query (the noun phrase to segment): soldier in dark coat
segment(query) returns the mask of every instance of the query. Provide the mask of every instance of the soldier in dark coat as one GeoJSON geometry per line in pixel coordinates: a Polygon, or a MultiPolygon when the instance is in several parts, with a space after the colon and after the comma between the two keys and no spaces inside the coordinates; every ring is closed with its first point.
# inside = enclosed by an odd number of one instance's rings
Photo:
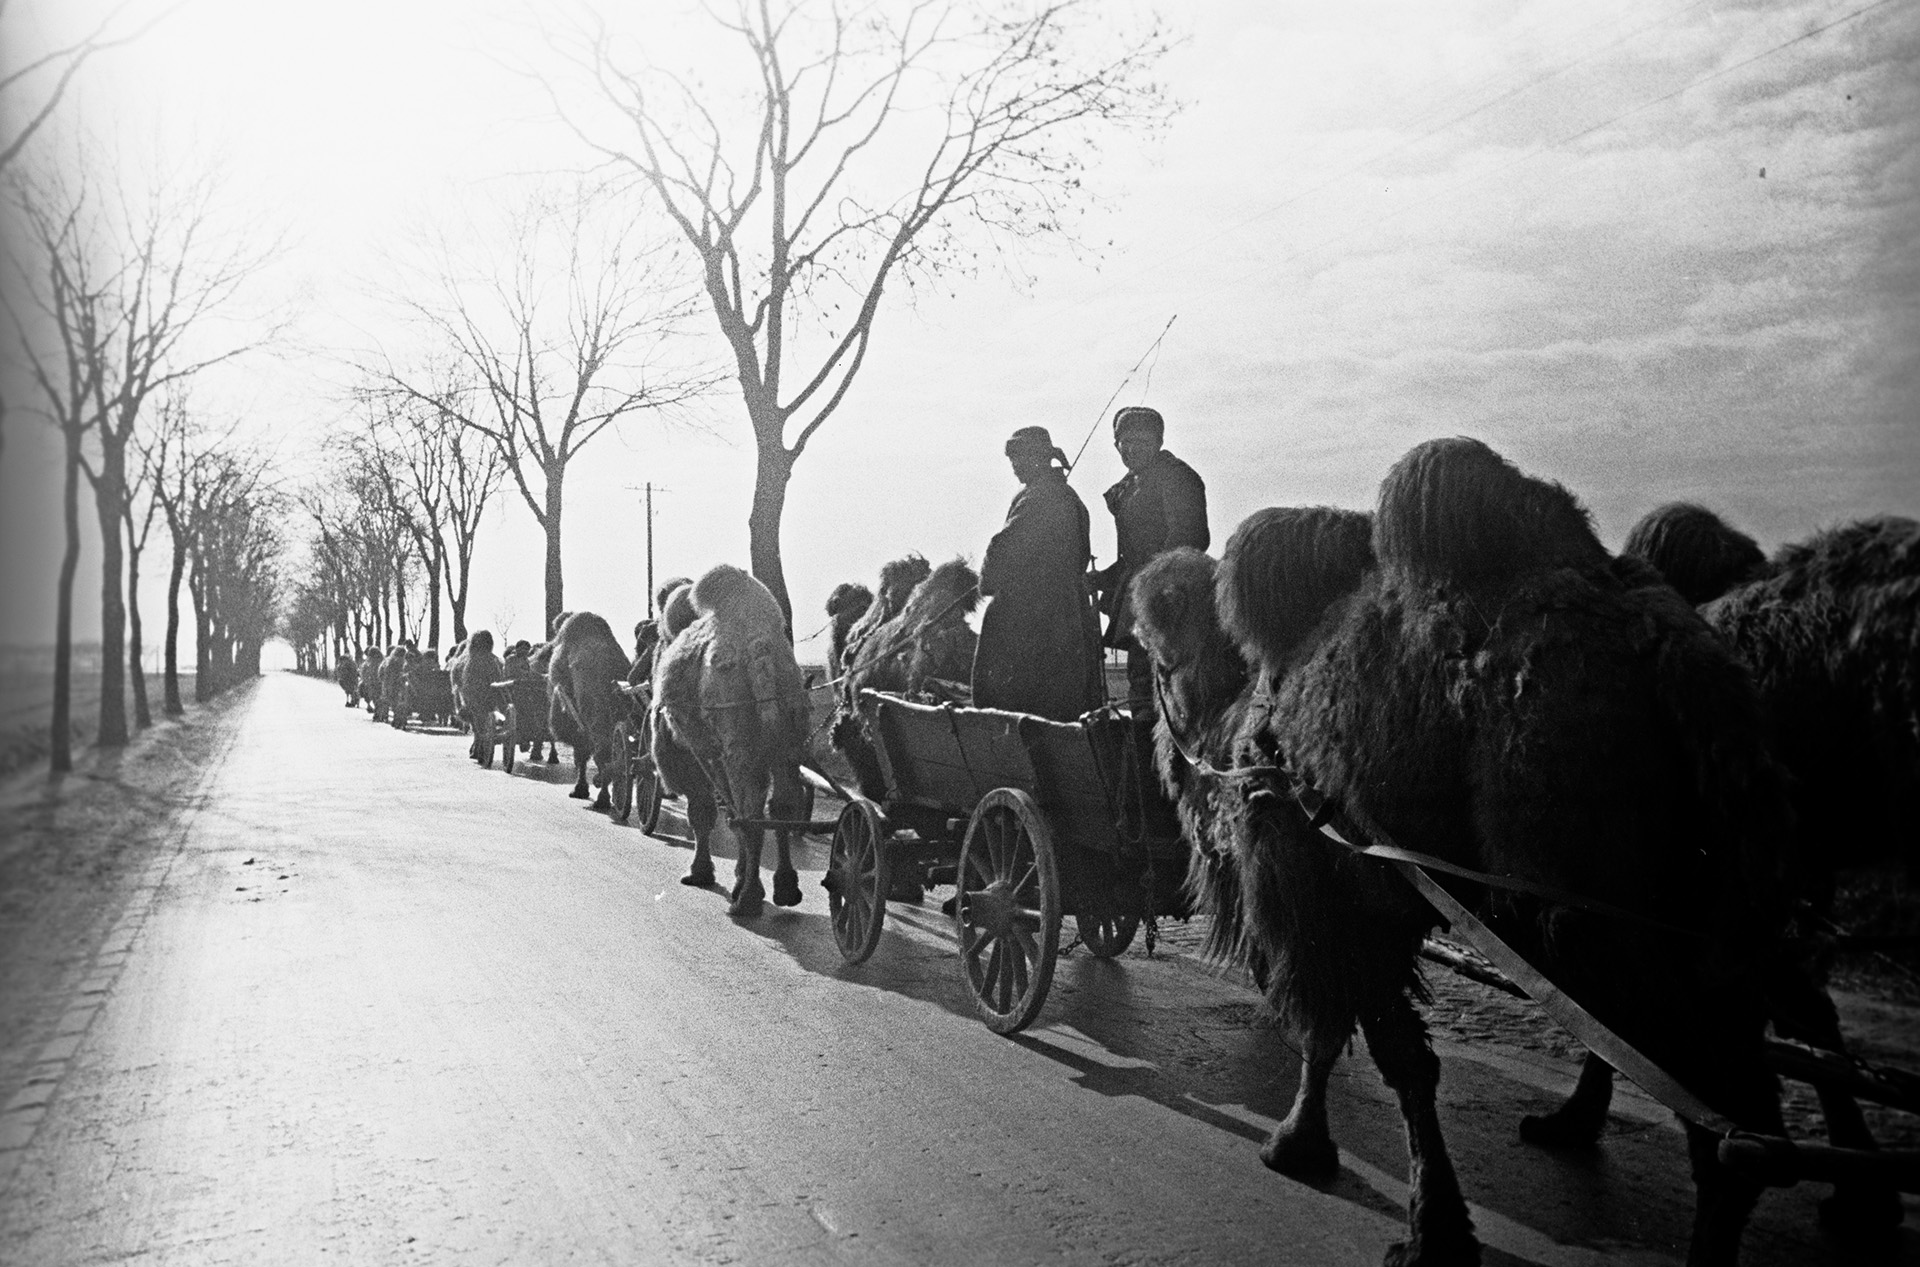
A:
{"type": "Polygon", "coordinates": [[[1134,617],[1128,597],[1128,581],[1153,556],[1182,545],[1205,551],[1210,543],[1204,482],[1192,468],[1163,448],[1164,422],[1157,410],[1142,406],[1120,408],[1113,420],[1114,443],[1129,473],[1105,493],[1105,501],[1115,520],[1118,560],[1095,575],[1109,621],[1103,643],[1127,651],[1129,702],[1137,714],[1153,711],[1151,659],[1133,636],[1134,617]]]}
{"type": "Polygon", "coordinates": [[[1015,432],[1004,450],[1024,487],[1011,504],[1005,525],[990,542],[980,572],[979,592],[992,600],[983,615],[973,669],[974,705],[1025,712],[1060,720],[1071,720],[1102,703],[1098,626],[1087,586],[1090,546],[1088,510],[1065,481],[1065,458],[1042,427],[1027,427],[1015,432]]]}

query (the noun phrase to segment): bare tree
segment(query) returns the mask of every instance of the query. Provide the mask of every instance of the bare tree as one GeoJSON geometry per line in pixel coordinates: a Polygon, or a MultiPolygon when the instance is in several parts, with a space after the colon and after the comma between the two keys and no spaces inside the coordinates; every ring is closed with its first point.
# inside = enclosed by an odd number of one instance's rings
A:
{"type": "Polygon", "coordinates": [[[276,333],[270,325],[209,342],[204,336],[209,318],[231,303],[240,287],[269,257],[239,236],[216,230],[211,213],[216,183],[211,173],[176,184],[158,183],[137,204],[123,191],[111,199],[95,189],[86,174],[91,162],[83,152],[74,177],[49,174],[18,183],[32,243],[40,255],[32,301],[57,337],[51,350],[23,333],[22,343],[35,381],[63,432],[76,425],[86,431],[91,449],[69,449],[91,485],[102,546],[102,616],[101,709],[96,742],[109,747],[126,743],[126,609],[123,529],[129,521],[128,452],[151,394],[260,346],[276,333]]]}
{"type": "Polygon", "coordinates": [[[568,83],[548,81],[556,108],[585,142],[655,195],[698,260],[710,306],[731,349],[758,455],[749,527],[752,570],[789,609],[779,539],[788,480],[808,441],[841,404],[864,362],[885,287],[897,275],[912,286],[953,270],[972,270],[983,243],[990,255],[1018,239],[1063,234],[1089,158],[1104,130],[1163,125],[1173,107],[1151,75],[1171,41],[1157,22],[1133,36],[1114,31],[1111,12],[1082,0],[975,5],[943,0],[890,4],[820,4],[797,0],[736,0],[729,13],[713,15],[741,52],[738,82],[725,87],[633,61],[599,20],[559,50],[584,72],[593,90],[583,97],[568,83]],[[737,114],[725,113],[731,90],[748,102],[737,114]]]}
{"type": "Polygon", "coordinates": [[[433,354],[476,384],[469,394],[439,391],[433,375],[409,373],[386,363],[370,371],[383,388],[489,439],[545,538],[545,603],[548,626],[563,608],[562,531],[567,469],[586,446],[629,415],[677,408],[711,388],[716,378],[677,359],[675,338],[696,300],[673,276],[673,259],[660,241],[632,233],[630,224],[609,232],[595,223],[593,201],[579,192],[561,199],[536,199],[507,227],[505,256],[473,262],[440,239],[426,286],[398,296],[433,345],[433,354]]]}
{"type": "MultiPolygon", "coordinates": [[[[500,448],[485,436],[460,423],[461,408],[473,392],[448,382],[438,389],[431,404],[413,398],[392,419],[394,437],[412,499],[434,526],[433,554],[439,571],[435,592],[444,589],[452,619],[454,640],[467,637],[466,614],[473,554],[482,514],[506,474],[500,448]]],[[[432,641],[438,641],[437,625],[432,641]]]]}
{"type": "MultiPolygon", "coordinates": [[[[128,27],[122,22],[131,0],[116,6],[81,38],[33,56],[0,75],[0,174],[4,174],[20,156],[28,143],[50,120],[81,70],[97,55],[137,39],[173,10],[169,9],[138,26],[128,27]]],[[[0,0],[0,31],[6,31],[6,18],[14,7],[6,0],[0,0]]],[[[7,402],[0,396],[0,442],[3,442],[7,402]]],[[[14,33],[0,37],[0,47],[18,47],[14,33]]]]}

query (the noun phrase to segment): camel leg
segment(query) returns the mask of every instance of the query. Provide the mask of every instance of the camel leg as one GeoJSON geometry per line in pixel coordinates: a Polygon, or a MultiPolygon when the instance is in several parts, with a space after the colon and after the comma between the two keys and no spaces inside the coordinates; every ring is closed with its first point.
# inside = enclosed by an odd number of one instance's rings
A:
{"type": "Polygon", "coordinates": [[[715,881],[715,872],[710,849],[710,838],[717,819],[717,810],[710,791],[704,786],[688,789],[685,794],[686,813],[695,838],[695,853],[688,873],[680,883],[693,887],[711,887],[715,881]]]}
{"type": "Polygon", "coordinates": [[[1439,1068],[1424,1023],[1405,995],[1396,991],[1377,1014],[1361,1021],[1370,1051],[1384,1081],[1397,1095],[1406,1127],[1410,1163],[1409,1240],[1390,1247],[1385,1259],[1387,1267],[1478,1267],[1480,1247],[1440,1130],[1436,1109],[1439,1068]]]}
{"type": "Polygon", "coordinates": [[[1719,1163],[1717,1153],[1719,1135],[1685,1122],[1690,1164],[1696,1187],[1696,1209],[1687,1267],[1737,1267],[1742,1230],[1762,1190],[1762,1185],[1732,1174],[1719,1163]]]}
{"type": "Polygon", "coordinates": [[[576,768],[576,782],[574,788],[568,794],[571,798],[584,800],[589,798],[587,769],[588,765],[589,749],[583,744],[574,744],[574,761],[576,768]]]}
{"type": "Polygon", "coordinates": [[[1291,1110],[1262,1147],[1261,1158],[1266,1166],[1288,1177],[1309,1182],[1331,1178],[1338,1168],[1338,1149],[1331,1137],[1326,1111],[1326,1093],[1330,1075],[1352,1023],[1349,1018],[1344,1028],[1337,1025],[1309,1025],[1302,1035],[1301,1079],[1291,1110]]]}
{"type": "Polygon", "coordinates": [[[1526,1142],[1547,1147],[1583,1148],[1595,1145],[1605,1124],[1614,1088],[1614,1069],[1602,1059],[1590,1051],[1586,1056],[1575,1089],[1563,1104],[1548,1114],[1523,1116],[1519,1128],[1520,1138],[1526,1142]]]}
{"type": "MultiPolygon", "coordinates": [[[[1905,1215],[1899,1194],[1891,1186],[1857,1182],[1836,1185],[1833,1192],[1820,1202],[1820,1220],[1828,1234],[1863,1252],[1889,1249],[1905,1215]]],[[[1780,1034],[1844,1056],[1849,1055],[1832,1000],[1807,963],[1789,963],[1773,978],[1769,1001],[1780,1034]]],[[[1855,1100],[1843,1091],[1820,1085],[1817,1089],[1830,1143],[1838,1147],[1874,1152],[1878,1147],[1855,1100]]]]}
{"type": "Polygon", "coordinates": [[[610,790],[612,757],[611,745],[599,745],[593,750],[595,770],[594,785],[598,790],[591,808],[603,812],[611,812],[610,790]]]}
{"type": "MultiPolygon", "coordinates": [[[[796,821],[805,807],[804,785],[796,767],[785,767],[774,772],[770,806],[772,818],[785,821],[796,821]]],[[[774,879],[773,899],[776,906],[789,907],[799,905],[803,900],[796,872],[791,861],[792,832],[782,830],[776,833],[778,856],[774,879]]]]}
{"type": "MultiPolygon", "coordinates": [[[[728,914],[738,917],[754,917],[762,913],[766,894],[760,875],[760,861],[764,832],[760,827],[733,827],[738,851],[735,871],[736,877],[728,914]]],[[[728,770],[728,783],[737,799],[734,812],[739,813],[741,807],[759,807],[767,804],[768,776],[767,770],[735,767],[728,770]]]]}

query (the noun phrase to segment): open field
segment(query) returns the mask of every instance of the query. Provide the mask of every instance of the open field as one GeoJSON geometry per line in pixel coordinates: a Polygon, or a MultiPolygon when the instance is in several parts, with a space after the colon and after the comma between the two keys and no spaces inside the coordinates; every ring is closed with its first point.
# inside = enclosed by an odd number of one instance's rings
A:
{"type": "MultiPolygon", "coordinates": [[[[51,647],[0,647],[0,776],[45,758],[49,752],[53,683],[53,652],[51,647]]],[[[75,746],[91,742],[97,723],[101,690],[98,645],[82,645],[74,650],[71,713],[75,746]]],[[[163,696],[161,675],[156,669],[148,674],[149,699],[156,713],[163,696]]],[[[180,674],[182,698],[191,701],[194,681],[192,671],[180,674]]],[[[131,719],[133,703],[129,684],[128,708],[131,719]]]]}

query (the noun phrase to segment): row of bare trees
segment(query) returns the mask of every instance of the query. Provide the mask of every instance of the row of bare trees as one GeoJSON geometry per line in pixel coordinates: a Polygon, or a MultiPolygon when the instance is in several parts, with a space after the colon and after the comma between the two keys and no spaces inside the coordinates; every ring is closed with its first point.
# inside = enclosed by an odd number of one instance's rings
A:
{"type": "MultiPolygon", "coordinates": [[[[20,164],[6,174],[12,235],[7,310],[33,393],[29,406],[57,430],[62,440],[61,507],[63,550],[58,577],[51,751],[55,771],[71,768],[73,603],[81,552],[81,481],[90,495],[100,549],[101,689],[96,743],[115,747],[129,740],[128,693],[131,684],[135,724],[150,724],[151,709],[139,663],[143,630],[138,600],[140,566],[156,522],[164,523],[175,544],[170,609],[183,576],[192,598],[199,635],[197,693],[203,698],[257,663],[259,646],[271,629],[277,534],[262,462],[202,433],[185,403],[185,387],[194,376],[261,346],[275,335],[271,324],[237,327],[220,322],[268,254],[215,227],[213,178],[163,178],[135,190],[97,152],[82,145],[61,160],[20,164]]],[[[178,708],[176,609],[168,617],[168,706],[178,708]]]]}
{"type": "Polygon", "coordinates": [[[457,421],[464,393],[448,385],[436,396],[410,396],[377,388],[359,392],[356,427],[339,436],[320,482],[300,497],[310,529],[305,565],[293,588],[283,628],[302,672],[323,670],[329,654],[336,660],[413,638],[431,647],[440,645],[442,599],[451,616],[453,640],[464,640],[474,552],[482,515],[503,479],[503,458],[496,444],[457,421]]]}

